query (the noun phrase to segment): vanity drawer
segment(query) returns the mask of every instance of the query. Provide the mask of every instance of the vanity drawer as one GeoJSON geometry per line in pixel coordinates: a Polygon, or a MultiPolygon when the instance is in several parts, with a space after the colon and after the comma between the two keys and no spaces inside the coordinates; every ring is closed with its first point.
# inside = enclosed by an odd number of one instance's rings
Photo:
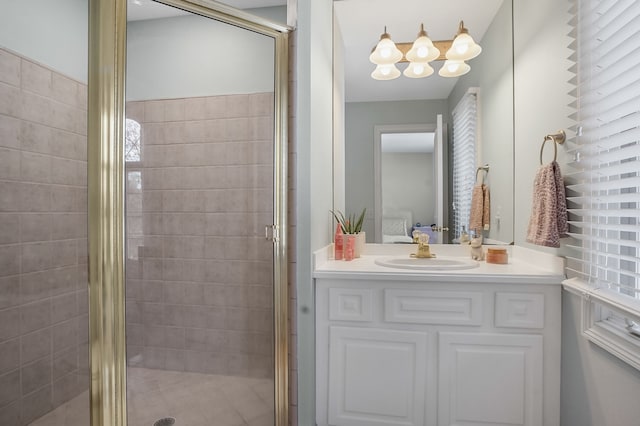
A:
{"type": "Polygon", "coordinates": [[[367,289],[329,288],[329,320],[336,321],[352,321],[367,322],[373,320],[373,290],[367,289]]]}
{"type": "Polygon", "coordinates": [[[462,291],[410,290],[394,289],[386,289],[384,293],[384,305],[385,321],[393,323],[447,324],[452,325],[472,325],[477,326],[482,324],[483,312],[483,296],[482,292],[462,291]]]}
{"type": "Polygon", "coordinates": [[[537,293],[497,292],[495,296],[495,327],[522,328],[531,328],[540,329],[544,327],[544,294],[537,293]]]}

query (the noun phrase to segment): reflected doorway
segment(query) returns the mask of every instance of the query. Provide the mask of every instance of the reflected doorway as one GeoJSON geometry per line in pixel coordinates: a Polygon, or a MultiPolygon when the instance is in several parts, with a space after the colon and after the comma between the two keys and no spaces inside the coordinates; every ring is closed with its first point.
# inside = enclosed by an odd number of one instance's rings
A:
{"type": "Polygon", "coordinates": [[[442,116],[438,115],[437,122],[432,124],[375,126],[374,170],[375,174],[375,217],[376,227],[375,242],[380,243],[412,243],[412,230],[419,227],[422,232],[430,234],[432,243],[442,243],[443,234],[431,232],[431,225],[441,226],[445,220],[444,210],[445,176],[446,165],[443,156],[443,139],[442,116]]]}

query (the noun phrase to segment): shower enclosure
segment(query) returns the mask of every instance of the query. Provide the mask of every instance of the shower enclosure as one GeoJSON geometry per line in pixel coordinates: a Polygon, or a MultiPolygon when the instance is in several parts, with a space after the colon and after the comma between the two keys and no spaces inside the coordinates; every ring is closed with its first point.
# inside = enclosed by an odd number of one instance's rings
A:
{"type": "Polygon", "coordinates": [[[87,41],[87,9],[78,10],[78,0],[59,0],[54,7],[42,2],[11,6],[2,20],[20,35],[0,30],[0,425],[104,426],[169,424],[182,425],[287,425],[287,319],[285,235],[287,28],[213,2],[170,0],[155,4],[162,18],[143,17],[126,23],[125,1],[90,0],[87,41]],[[90,47],[88,72],[86,56],[61,48],[71,35],[90,47]],[[41,51],[30,49],[29,32],[38,34],[41,51]],[[47,23],[47,18],[63,15],[62,21],[47,23]]]}
{"type": "Polygon", "coordinates": [[[129,21],[127,31],[126,177],[126,282],[127,306],[128,416],[130,426],[147,425],[166,417],[176,418],[176,423],[234,425],[239,424],[272,425],[274,417],[273,240],[265,237],[265,225],[274,223],[274,38],[166,6],[159,6],[167,18],[129,21]],[[223,46],[233,47],[225,54],[223,46]]]}

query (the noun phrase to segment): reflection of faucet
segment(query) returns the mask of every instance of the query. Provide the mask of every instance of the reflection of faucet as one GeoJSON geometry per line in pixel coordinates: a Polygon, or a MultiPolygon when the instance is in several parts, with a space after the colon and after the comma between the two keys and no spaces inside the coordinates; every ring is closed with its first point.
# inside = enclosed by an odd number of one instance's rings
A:
{"type": "Polygon", "coordinates": [[[414,236],[414,240],[417,236],[418,242],[418,249],[417,253],[412,253],[409,257],[420,258],[432,258],[437,257],[430,252],[430,247],[428,243],[429,239],[429,235],[421,233],[414,236]]]}
{"type": "Polygon", "coordinates": [[[432,231],[435,232],[445,232],[449,231],[449,228],[445,226],[436,226],[434,223],[431,227],[432,231]]]}

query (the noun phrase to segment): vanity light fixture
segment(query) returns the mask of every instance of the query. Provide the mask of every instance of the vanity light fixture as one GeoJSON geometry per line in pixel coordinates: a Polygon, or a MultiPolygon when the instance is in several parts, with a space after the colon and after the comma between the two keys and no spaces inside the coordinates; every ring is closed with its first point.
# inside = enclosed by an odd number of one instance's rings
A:
{"type": "Polygon", "coordinates": [[[391,80],[400,76],[401,72],[396,67],[395,63],[410,62],[402,74],[410,78],[422,78],[432,75],[434,71],[429,62],[436,60],[446,60],[438,74],[444,77],[456,77],[468,73],[471,68],[465,61],[479,55],[482,49],[473,39],[462,21],[460,21],[458,32],[454,40],[433,41],[429,38],[422,23],[416,40],[412,43],[394,43],[385,28],[384,33],[380,36],[380,40],[372,52],[369,58],[371,62],[377,65],[376,69],[372,72],[371,77],[378,80],[391,80]],[[440,52],[446,51],[445,56],[440,52]]]}
{"type": "Polygon", "coordinates": [[[426,77],[434,73],[434,69],[426,62],[410,62],[408,67],[404,70],[403,74],[407,77],[412,78],[419,78],[426,77]]]}
{"type": "Polygon", "coordinates": [[[439,75],[443,77],[457,77],[465,74],[470,71],[470,67],[467,63],[462,60],[451,60],[447,59],[439,71],[439,75]]]}
{"type": "Polygon", "coordinates": [[[389,80],[394,79],[400,76],[400,72],[394,63],[390,64],[377,65],[376,69],[372,72],[371,77],[377,80],[389,80]]]}
{"type": "Polygon", "coordinates": [[[460,60],[464,61],[472,59],[479,55],[482,51],[481,47],[477,44],[469,34],[468,29],[464,27],[464,22],[460,21],[458,32],[451,46],[446,53],[446,58],[449,60],[460,60]]]}
{"type": "Polygon", "coordinates": [[[390,35],[386,32],[386,25],[384,32],[380,37],[379,41],[369,58],[371,62],[377,65],[391,65],[396,63],[402,59],[403,53],[397,48],[395,43],[392,41],[390,35]]]}
{"type": "Polygon", "coordinates": [[[432,74],[435,70],[428,63],[436,59],[440,56],[440,51],[433,43],[424,29],[424,25],[422,23],[420,31],[410,50],[406,54],[406,59],[410,62],[408,67],[404,70],[403,74],[407,77],[414,78],[419,78],[426,77],[432,74]]]}

